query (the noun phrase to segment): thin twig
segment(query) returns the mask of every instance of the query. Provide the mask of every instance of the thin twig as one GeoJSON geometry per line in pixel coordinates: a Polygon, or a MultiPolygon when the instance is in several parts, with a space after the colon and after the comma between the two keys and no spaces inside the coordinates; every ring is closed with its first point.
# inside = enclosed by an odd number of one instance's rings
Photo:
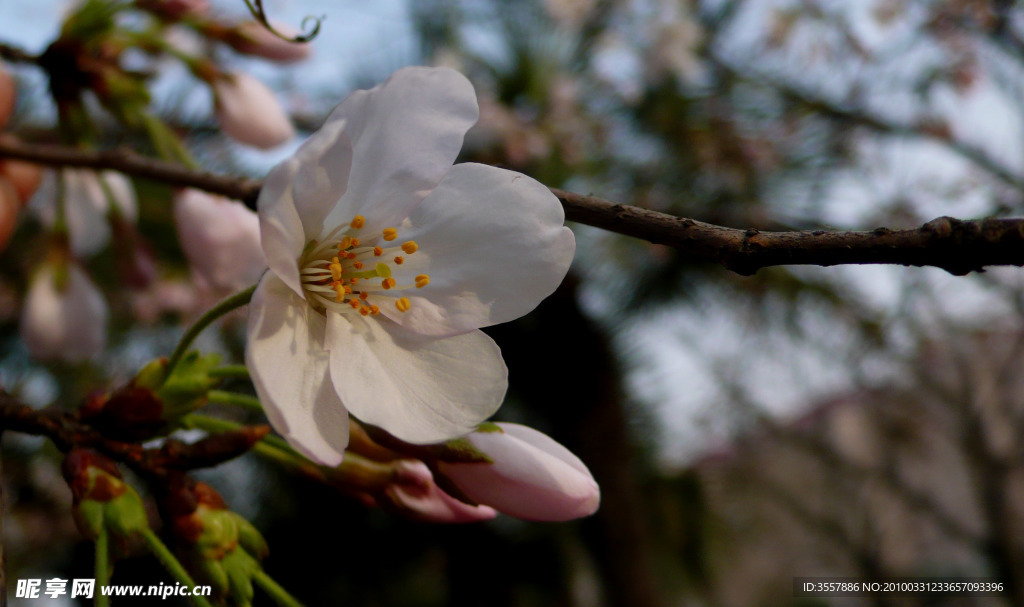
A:
{"type": "MultiPolygon", "coordinates": [[[[1024,266],[1024,219],[1001,219],[961,220],[948,217],[937,218],[916,228],[896,230],[881,228],[870,231],[831,231],[827,230],[772,232],[729,228],[557,189],[550,188],[565,208],[566,219],[675,248],[698,259],[717,264],[742,275],[750,275],[765,267],[783,265],[887,264],[941,268],[955,275],[962,275],[994,265],[1024,266]]],[[[261,185],[259,181],[191,170],[174,164],[144,158],[127,150],[91,151],[52,145],[31,144],[0,138],[0,157],[12,157],[48,165],[115,170],[133,176],[181,187],[191,187],[241,200],[254,207],[261,185]]]]}

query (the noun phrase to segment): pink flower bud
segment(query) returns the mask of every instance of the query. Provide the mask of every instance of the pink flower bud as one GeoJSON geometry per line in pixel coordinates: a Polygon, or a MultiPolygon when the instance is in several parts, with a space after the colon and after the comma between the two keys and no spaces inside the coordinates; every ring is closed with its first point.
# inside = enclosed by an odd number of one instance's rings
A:
{"type": "Polygon", "coordinates": [[[460,463],[438,462],[439,471],[470,499],[491,506],[500,512],[526,520],[547,521],[562,521],[588,516],[597,510],[600,499],[599,487],[584,464],[566,448],[546,435],[531,428],[515,423],[485,424],[465,438],[477,449],[492,459],[494,463],[460,463]]]}
{"type": "Polygon", "coordinates": [[[12,114],[15,106],[16,92],[16,82],[14,78],[5,68],[3,62],[0,62],[0,129],[4,129],[12,114]]]}
{"type": "Polygon", "coordinates": [[[264,149],[274,148],[294,137],[294,130],[289,119],[274,94],[264,83],[247,74],[238,72],[216,79],[213,84],[217,117],[225,134],[241,143],[264,149]]]}
{"type": "Polygon", "coordinates": [[[106,342],[107,306],[100,292],[78,265],[72,262],[46,262],[37,271],[31,281],[21,317],[20,333],[31,355],[40,360],[62,360],[68,362],[80,362],[96,356],[104,349],[106,342]]]}
{"type": "Polygon", "coordinates": [[[261,247],[258,215],[239,202],[193,189],[186,189],[178,192],[174,198],[174,217],[181,246],[195,274],[204,282],[204,286],[214,291],[233,292],[254,284],[267,266],[261,247]]]}
{"type": "Polygon", "coordinates": [[[462,502],[447,494],[436,485],[430,471],[423,462],[414,460],[404,460],[397,463],[397,478],[385,491],[386,495],[401,512],[409,517],[429,522],[444,523],[460,523],[475,522],[492,519],[496,516],[495,510],[486,506],[471,506],[462,502]]]}
{"type": "MultiPolygon", "coordinates": [[[[262,57],[276,62],[289,63],[300,61],[307,58],[311,52],[311,46],[307,43],[292,42],[281,38],[257,21],[249,21],[238,25],[229,36],[227,42],[230,46],[240,53],[262,57]]],[[[270,23],[277,31],[286,36],[293,37],[299,33],[289,26],[274,22],[270,23]]]]}

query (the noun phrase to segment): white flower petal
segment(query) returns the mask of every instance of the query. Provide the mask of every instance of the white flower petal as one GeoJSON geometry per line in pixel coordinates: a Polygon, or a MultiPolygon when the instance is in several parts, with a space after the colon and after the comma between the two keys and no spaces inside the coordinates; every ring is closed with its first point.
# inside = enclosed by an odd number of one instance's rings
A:
{"type": "Polygon", "coordinates": [[[116,206],[118,211],[128,222],[133,224],[137,223],[138,207],[135,190],[130,179],[122,173],[114,171],[104,171],[99,174],[99,178],[105,182],[111,196],[111,202],[116,206]]]}
{"type": "Polygon", "coordinates": [[[325,125],[305,142],[294,155],[299,167],[294,177],[292,196],[306,235],[311,238],[322,233],[324,220],[346,191],[352,166],[352,144],[344,130],[344,122],[333,122],[325,125]]]}
{"type": "Polygon", "coordinates": [[[108,200],[101,187],[96,173],[88,170],[62,170],[64,182],[64,207],[70,247],[75,256],[84,257],[96,253],[109,242],[111,231],[107,218],[108,200]]]}
{"type": "Polygon", "coordinates": [[[330,372],[334,385],[342,401],[353,415],[364,422],[378,426],[401,439],[413,443],[439,442],[465,434],[497,410],[503,399],[507,384],[507,371],[498,347],[487,335],[476,331],[444,339],[434,339],[415,334],[379,317],[335,314],[328,314],[326,346],[331,352],[330,372]]]}
{"type": "Polygon", "coordinates": [[[302,222],[292,196],[292,184],[299,169],[299,164],[295,158],[291,158],[274,167],[265,179],[257,203],[257,211],[260,223],[261,245],[268,265],[275,274],[298,295],[304,299],[297,260],[307,241],[302,222]]]}
{"type": "Polygon", "coordinates": [[[357,213],[366,217],[366,230],[371,233],[399,221],[434,188],[451,166],[460,151],[465,133],[477,120],[479,112],[475,93],[467,78],[448,68],[407,67],[397,71],[384,83],[368,91],[357,91],[344,100],[329,116],[328,124],[341,121],[353,147],[352,169],[347,192],[328,219],[328,226],[348,223],[357,213]]]}
{"type": "Polygon", "coordinates": [[[20,325],[20,333],[31,355],[39,360],[61,360],[69,362],[80,362],[94,357],[101,353],[106,343],[106,327],[108,316],[108,308],[100,292],[85,273],[73,262],[66,266],[66,282],[63,289],[59,288],[56,280],[58,268],[53,264],[46,263],[40,268],[33,278],[26,299],[20,325]]]}
{"type": "Polygon", "coordinates": [[[450,335],[515,319],[529,312],[556,289],[567,272],[575,250],[574,235],[563,225],[564,212],[558,200],[545,186],[522,174],[478,164],[456,164],[426,200],[414,210],[399,232],[400,240],[415,240],[420,251],[408,256],[405,264],[395,267],[394,274],[399,284],[412,284],[415,274],[426,273],[431,277],[427,287],[401,293],[413,302],[410,311],[402,313],[389,306],[382,307],[382,312],[403,326],[426,335],[450,335]]]}
{"type": "Polygon", "coordinates": [[[324,319],[275,276],[267,273],[261,281],[250,303],[246,360],[257,393],[271,424],[295,448],[309,458],[324,465],[333,466],[341,462],[349,438],[348,415],[331,384],[328,371],[329,355],[323,349],[324,319]]]}

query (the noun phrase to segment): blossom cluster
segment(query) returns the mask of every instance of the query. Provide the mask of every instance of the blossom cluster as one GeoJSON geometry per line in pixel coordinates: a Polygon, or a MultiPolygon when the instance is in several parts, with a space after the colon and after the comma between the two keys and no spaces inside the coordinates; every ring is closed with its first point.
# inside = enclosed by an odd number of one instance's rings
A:
{"type": "MultiPolygon", "coordinates": [[[[476,94],[466,77],[448,68],[404,68],[376,88],[354,92],[333,110],[322,127],[267,175],[254,213],[239,202],[186,188],[173,194],[173,216],[179,241],[199,289],[222,295],[256,284],[249,306],[245,360],[258,400],[270,423],[294,451],[328,470],[343,465],[354,427],[370,426],[413,452],[395,451],[386,488],[365,499],[423,519],[453,522],[487,519],[499,512],[534,520],[565,520],[593,513],[600,498],[597,485],[581,461],[551,438],[524,426],[486,422],[504,401],[509,375],[498,346],[481,328],[514,320],[532,310],[563,281],[576,247],[559,202],[548,188],[523,174],[476,163],[455,164],[466,134],[481,115],[476,94]],[[470,459],[420,456],[414,446],[448,445],[460,440],[470,459]]],[[[48,236],[47,254],[31,273],[20,326],[28,353],[40,360],[88,361],[104,350],[109,312],[104,296],[90,278],[85,263],[112,245],[123,285],[142,290],[155,283],[156,261],[138,228],[140,202],[131,179],[117,172],[66,168],[48,172],[29,208],[48,236]]],[[[295,132],[270,89],[247,74],[226,72],[211,60],[175,46],[174,55],[210,87],[221,130],[241,143],[268,149],[291,139],[295,132]]],[[[288,43],[256,23],[224,24],[209,16],[206,2],[182,1],[166,3],[139,1],[134,7],[151,13],[165,36],[181,27],[243,53],[283,62],[302,60],[309,48],[288,43]]],[[[104,107],[127,123],[144,122],[158,152],[186,162],[188,153],[170,130],[152,122],[133,98],[145,98],[125,71],[118,99],[110,91],[113,76],[82,63],[83,76],[108,79],[95,91],[104,107]]],[[[7,241],[19,212],[39,183],[39,169],[10,162],[0,165],[0,241],[7,241]]],[[[82,92],[54,92],[62,123],[73,132],[82,92]]],[[[15,81],[0,69],[0,127],[12,115],[15,81]]],[[[130,388],[151,391],[156,403],[168,377],[145,370],[130,388]]],[[[107,412],[128,410],[127,391],[110,400],[107,412]]],[[[64,43],[80,49],[90,45],[65,26],[64,43]]],[[[98,60],[117,66],[118,52],[98,60]]]]}

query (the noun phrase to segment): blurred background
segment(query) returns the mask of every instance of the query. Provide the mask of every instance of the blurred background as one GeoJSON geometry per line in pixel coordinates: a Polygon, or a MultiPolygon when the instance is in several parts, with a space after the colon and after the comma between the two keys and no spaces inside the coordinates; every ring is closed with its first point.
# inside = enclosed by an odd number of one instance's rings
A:
{"type": "MultiPolygon", "coordinates": [[[[574,224],[579,247],[572,271],[556,294],[520,321],[487,330],[501,346],[510,371],[510,392],[499,419],[526,423],[550,434],[580,456],[602,487],[602,507],[592,518],[571,524],[533,524],[502,517],[488,524],[436,526],[395,518],[248,456],[202,476],[266,535],[272,551],[265,568],[307,605],[660,607],[674,605],[1024,605],[1024,271],[1009,267],[957,278],[936,269],[889,267],[780,267],[745,278],[689,259],[673,250],[574,224]],[[1002,598],[794,599],[793,576],[992,576],[1007,584],[1002,598]]],[[[351,90],[373,86],[403,65],[446,65],[462,71],[476,86],[482,119],[468,135],[462,158],[519,170],[551,186],[732,227],[768,230],[910,228],[937,217],[1019,216],[1024,210],[1024,8],[1007,0],[421,0],[415,1],[279,0],[265,3],[271,18],[298,27],[306,15],[327,16],[308,61],[285,68],[239,56],[222,60],[269,83],[306,134],[351,90]]],[[[125,289],[109,253],[89,263],[112,309],[111,344],[103,358],[84,365],[40,365],[27,359],[16,323],[39,228],[27,220],[0,258],[0,380],[33,405],[78,401],[88,390],[124,382],[146,361],[169,352],[198,301],[172,229],[167,188],[140,181],[140,231],[159,259],[159,279],[144,289],[125,289]]],[[[91,546],[73,529],[56,449],[40,439],[4,436],[4,544],[8,578],[92,577],[91,546]]],[[[296,146],[256,153],[220,136],[210,112],[209,92],[172,65],[154,83],[154,106],[210,170],[259,177],[296,146]]],[[[60,1],[0,2],[0,40],[40,53],[59,31],[60,1]]],[[[43,141],[56,116],[37,68],[12,65],[22,90],[12,132],[43,141]]],[[[164,576],[151,558],[120,562],[113,583],[158,583],[164,576]]],[[[243,336],[235,322],[200,344],[239,360],[243,336]]],[[[242,1],[215,0],[212,10],[241,17],[242,1]]],[[[132,143],[114,131],[108,144],[132,143]]],[[[62,604],[40,599],[13,604],[62,604]]]]}

